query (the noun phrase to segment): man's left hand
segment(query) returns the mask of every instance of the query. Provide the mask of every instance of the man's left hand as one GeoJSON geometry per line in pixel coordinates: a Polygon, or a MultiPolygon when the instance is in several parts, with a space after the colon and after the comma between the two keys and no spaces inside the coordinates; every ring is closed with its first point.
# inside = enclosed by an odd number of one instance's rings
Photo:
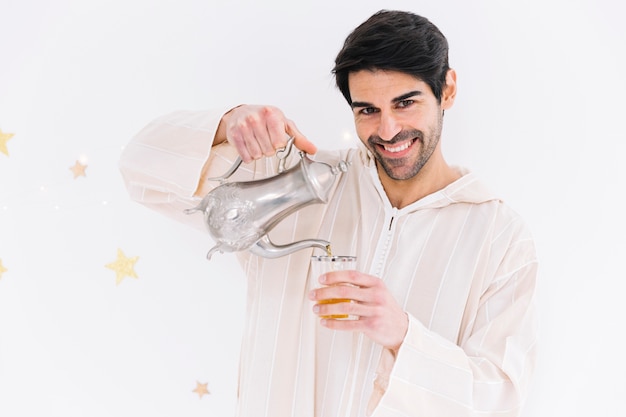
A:
{"type": "Polygon", "coordinates": [[[348,271],[336,271],[324,274],[319,277],[320,283],[323,287],[312,290],[309,294],[309,299],[318,302],[313,307],[314,313],[321,317],[343,315],[349,315],[358,316],[358,320],[342,320],[322,318],[321,324],[330,329],[345,331],[358,331],[363,333],[375,342],[394,351],[398,350],[406,334],[408,327],[408,318],[406,314],[391,294],[382,280],[376,277],[352,270],[348,271]],[[321,301],[330,299],[348,299],[354,302],[324,303],[318,303],[321,301]]]}

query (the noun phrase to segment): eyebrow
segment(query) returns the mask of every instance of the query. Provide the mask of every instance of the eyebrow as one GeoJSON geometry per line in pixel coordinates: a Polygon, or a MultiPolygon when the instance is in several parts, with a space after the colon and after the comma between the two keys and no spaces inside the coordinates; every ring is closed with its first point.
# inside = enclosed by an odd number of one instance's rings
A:
{"type": "MultiPolygon", "coordinates": [[[[414,96],[418,96],[423,94],[422,91],[418,90],[414,90],[392,99],[392,103],[397,103],[399,102],[407,99],[414,96]]],[[[360,102],[356,101],[351,103],[351,107],[352,109],[362,107],[376,107],[372,104],[367,102],[360,102]]]]}

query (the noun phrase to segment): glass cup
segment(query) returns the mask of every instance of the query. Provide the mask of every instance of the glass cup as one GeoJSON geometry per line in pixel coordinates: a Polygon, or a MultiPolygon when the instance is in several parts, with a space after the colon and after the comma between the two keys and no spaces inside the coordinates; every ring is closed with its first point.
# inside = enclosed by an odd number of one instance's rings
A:
{"type": "MultiPolygon", "coordinates": [[[[319,282],[319,278],[322,274],[333,271],[350,270],[356,270],[356,256],[311,256],[311,280],[310,287],[311,290],[323,287],[319,282]]],[[[321,318],[343,320],[357,320],[358,316],[343,314],[341,315],[335,315],[321,316],[321,318]]],[[[330,299],[318,301],[319,304],[326,304],[344,302],[353,302],[352,300],[346,299],[330,299]]],[[[338,284],[341,285],[352,285],[350,284],[338,284]]]]}

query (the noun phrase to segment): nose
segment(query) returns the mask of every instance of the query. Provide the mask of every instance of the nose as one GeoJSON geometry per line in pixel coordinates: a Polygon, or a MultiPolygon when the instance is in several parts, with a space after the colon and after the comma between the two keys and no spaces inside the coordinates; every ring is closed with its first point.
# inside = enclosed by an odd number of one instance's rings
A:
{"type": "Polygon", "coordinates": [[[381,112],[380,123],[378,129],[378,136],[382,139],[386,141],[392,140],[402,129],[401,125],[398,121],[393,114],[385,113],[381,112]]]}

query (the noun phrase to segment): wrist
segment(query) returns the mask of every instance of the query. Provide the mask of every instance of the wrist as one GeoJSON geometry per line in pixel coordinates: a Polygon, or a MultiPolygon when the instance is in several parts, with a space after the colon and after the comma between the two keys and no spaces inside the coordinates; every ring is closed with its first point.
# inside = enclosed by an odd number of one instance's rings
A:
{"type": "Polygon", "coordinates": [[[218,145],[227,141],[227,128],[229,120],[233,111],[239,107],[243,106],[243,103],[232,108],[223,114],[220,120],[218,127],[214,136],[212,147],[218,145]]]}
{"type": "Polygon", "coordinates": [[[401,337],[397,343],[385,348],[389,349],[392,353],[395,358],[399,351],[406,337],[408,330],[409,324],[409,320],[407,312],[403,312],[400,329],[401,330],[397,333],[401,335],[401,337]]]}

